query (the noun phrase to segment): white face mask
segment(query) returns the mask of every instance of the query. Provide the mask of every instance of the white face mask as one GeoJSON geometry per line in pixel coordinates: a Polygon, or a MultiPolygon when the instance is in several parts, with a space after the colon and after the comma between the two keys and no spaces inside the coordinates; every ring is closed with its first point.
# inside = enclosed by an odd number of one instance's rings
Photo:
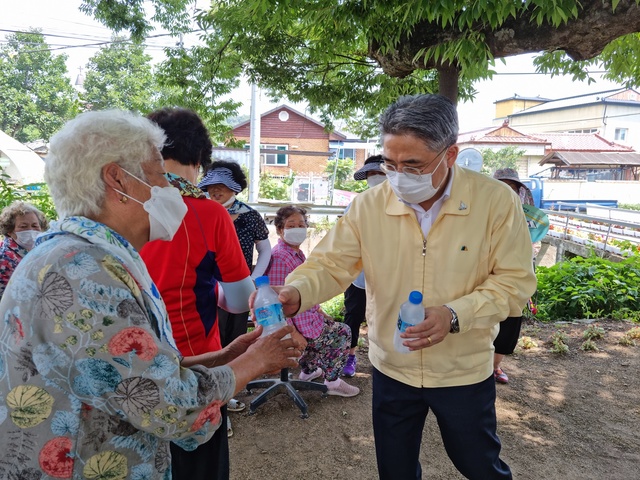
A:
{"type": "Polygon", "coordinates": [[[24,230],[22,231],[14,232],[16,236],[16,243],[17,243],[24,248],[29,251],[33,248],[35,243],[36,237],[42,233],[41,231],[33,230],[24,230]]]}
{"type": "MultiPolygon", "coordinates": [[[[418,175],[394,172],[387,172],[386,176],[392,189],[399,198],[404,201],[411,204],[419,204],[432,198],[438,191],[446,177],[446,175],[437,187],[433,187],[433,173],[418,175]]],[[[445,157],[446,149],[436,167],[435,166],[434,172],[437,170],[445,157]]]]}
{"type": "Polygon", "coordinates": [[[128,174],[150,188],[151,196],[149,200],[142,202],[116,189],[117,192],[134,201],[142,205],[149,215],[150,229],[149,241],[158,240],[170,241],[178,230],[187,211],[187,208],[178,189],[171,186],[164,187],[152,186],[148,184],[126,170],[122,169],[128,174]]]}
{"type": "Polygon", "coordinates": [[[386,176],[384,175],[372,175],[368,177],[367,176],[366,181],[367,183],[369,188],[372,188],[382,183],[386,180],[386,176]]]}
{"type": "Polygon", "coordinates": [[[306,238],[307,234],[307,228],[292,228],[284,230],[284,240],[289,244],[298,246],[303,243],[306,238]]]}
{"type": "Polygon", "coordinates": [[[232,195],[227,201],[222,204],[225,208],[227,208],[232,205],[235,201],[236,200],[236,196],[234,195],[232,195]]]}

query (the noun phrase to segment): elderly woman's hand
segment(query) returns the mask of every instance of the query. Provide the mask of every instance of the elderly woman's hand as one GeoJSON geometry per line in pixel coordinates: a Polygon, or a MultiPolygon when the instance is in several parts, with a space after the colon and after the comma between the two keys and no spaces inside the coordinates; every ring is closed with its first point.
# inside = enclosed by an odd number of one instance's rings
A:
{"type": "MultiPolygon", "coordinates": [[[[266,373],[280,370],[284,368],[294,368],[298,365],[297,360],[302,354],[303,348],[295,338],[283,338],[292,333],[295,327],[288,325],[264,337],[257,338],[247,349],[245,353],[228,363],[233,370],[236,377],[236,393],[243,389],[248,382],[266,373]]],[[[258,327],[248,335],[261,335],[262,327],[258,327]]]]}

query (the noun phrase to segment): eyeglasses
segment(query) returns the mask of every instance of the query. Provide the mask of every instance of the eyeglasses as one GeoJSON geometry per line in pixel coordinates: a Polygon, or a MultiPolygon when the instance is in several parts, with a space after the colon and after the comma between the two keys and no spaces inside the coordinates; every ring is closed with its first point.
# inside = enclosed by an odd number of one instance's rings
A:
{"type": "Polygon", "coordinates": [[[420,177],[427,168],[437,161],[441,154],[447,150],[450,146],[445,146],[435,157],[434,159],[422,168],[410,167],[404,167],[399,171],[395,165],[384,162],[380,165],[381,170],[388,174],[389,173],[403,173],[420,177]]]}

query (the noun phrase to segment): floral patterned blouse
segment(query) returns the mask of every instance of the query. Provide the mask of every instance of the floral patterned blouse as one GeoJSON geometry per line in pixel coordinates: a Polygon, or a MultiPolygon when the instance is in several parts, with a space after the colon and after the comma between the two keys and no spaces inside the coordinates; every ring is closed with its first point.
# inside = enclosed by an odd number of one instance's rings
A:
{"type": "Polygon", "coordinates": [[[146,271],[137,253],[126,240],[102,224],[78,217],[78,231],[62,230],[47,235],[19,265],[0,305],[0,452],[0,478],[29,479],[167,479],[171,477],[169,442],[173,441],[186,450],[192,450],[210,438],[220,423],[220,407],[230,399],[235,387],[235,378],[230,367],[208,369],[203,367],[181,368],[179,355],[157,315],[164,307],[150,277],[139,281],[146,271]],[[147,295],[161,307],[154,312],[147,295]]]}
{"type": "Polygon", "coordinates": [[[17,243],[13,238],[6,236],[3,241],[0,247],[0,299],[2,298],[7,284],[13,272],[23,257],[27,254],[27,250],[19,245],[17,243]]]}

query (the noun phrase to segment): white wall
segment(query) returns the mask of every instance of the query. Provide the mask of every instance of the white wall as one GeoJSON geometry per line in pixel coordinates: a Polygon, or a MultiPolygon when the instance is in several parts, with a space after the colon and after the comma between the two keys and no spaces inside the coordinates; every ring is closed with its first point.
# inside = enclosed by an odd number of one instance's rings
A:
{"type": "Polygon", "coordinates": [[[556,180],[544,179],[544,198],[550,200],[616,200],[620,203],[631,204],[640,204],[640,182],[636,181],[601,181],[589,182],[585,180],[556,180]]]}

